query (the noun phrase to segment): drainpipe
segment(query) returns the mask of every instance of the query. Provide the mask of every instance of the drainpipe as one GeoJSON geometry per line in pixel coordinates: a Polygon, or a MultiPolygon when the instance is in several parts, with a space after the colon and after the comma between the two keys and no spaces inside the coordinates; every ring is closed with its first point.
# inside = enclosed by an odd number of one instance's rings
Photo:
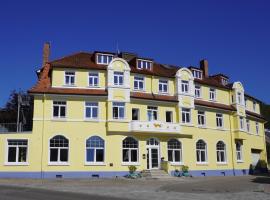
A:
{"type": "Polygon", "coordinates": [[[42,138],[41,143],[42,141],[41,146],[41,179],[44,179],[43,170],[43,149],[44,143],[43,145],[44,141],[44,135],[45,119],[45,99],[46,97],[44,92],[42,102],[43,106],[42,104],[43,108],[43,112],[42,116],[43,114],[42,119],[43,117],[42,122],[42,138]]]}
{"type": "MultiPolygon", "coordinates": [[[[233,147],[234,142],[233,139],[233,134],[234,132],[232,130],[232,119],[231,121],[232,116],[231,114],[229,118],[230,120],[230,129],[231,143],[231,148],[232,160],[233,174],[235,177],[235,165],[234,160],[235,162],[233,147]]],[[[233,114],[233,112],[230,113],[233,114]]]]}

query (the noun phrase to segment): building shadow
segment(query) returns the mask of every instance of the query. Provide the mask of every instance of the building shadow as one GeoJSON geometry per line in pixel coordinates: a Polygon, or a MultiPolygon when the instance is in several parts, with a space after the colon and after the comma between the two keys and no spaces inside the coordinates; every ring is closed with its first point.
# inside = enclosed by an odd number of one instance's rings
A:
{"type": "Polygon", "coordinates": [[[255,178],[251,180],[252,182],[262,184],[270,184],[270,178],[269,174],[264,174],[266,175],[262,175],[254,177],[255,178]]]}

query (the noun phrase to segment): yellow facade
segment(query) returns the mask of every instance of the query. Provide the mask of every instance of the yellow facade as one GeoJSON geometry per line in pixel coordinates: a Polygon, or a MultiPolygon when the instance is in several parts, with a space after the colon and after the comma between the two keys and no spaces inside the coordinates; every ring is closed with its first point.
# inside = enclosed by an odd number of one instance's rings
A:
{"type": "MultiPolygon", "coordinates": [[[[194,176],[227,175],[236,175],[247,174],[252,160],[252,150],[260,153],[260,159],[266,160],[266,156],[264,136],[264,121],[246,114],[246,110],[253,110],[253,99],[248,98],[246,107],[232,101],[232,95],[235,95],[235,91],[243,91],[239,84],[235,84],[235,88],[230,90],[194,82],[194,78],[190,70],[186,69],[179,71],[178,77],[170,78],[133,73],[131,73],[128,64],[120,58],[116,58],[110,63],[107,70],[96,70],[61,68],[53,67],[51,84],[52,88],[60,88],[85,89],[89,88],[89,72],[98,72],[98,86],[90,89],[105,89],[109,92],[107,96],[64,94],[34,94],[34,108],[33,129],[32,133],[10,134],[1,134],[2,155],[6,155],[0,158],[0,163],[6,164],[0,165],[1,177],[15,176],[24,177],[54,177],[58,176],[69,177],[89,177],[96,175],[103,177],[126,175],[129,165],[135,165],[138,171],[161,168],[172,174],[177,169],[181,170],[182,165],[187,165],[194,176]],[[6,163],[7,151],[7,139],[28,139],[28,146],[27,163],[11,166],[6,163]],[[230,106],[235,106],[235,111],[213,107],[197,105],[193,88],[189,94],[181,94],[177,81],[190,81],[190,88],[195,85],[201,85],[201,95],[198,100],[209,102],[209,88],[216,88],[216,98],[214,103],[230,106]],[[68,140],[68,162],[50,162],[50,139],[59,134],[68,140]],[[87,162],[86,140],[93,136],[98,136],[104,140],[104,157],[103,162],[87,162]],[[141,92],[147,94],[154,94],[170,96],[178,95],[178,101],[169,101],[133,98],[130,94],[137,91],[134,87],[134,76],[144,77],[144,87],[141,92]],[[123,162],[123,140],[130,136],[138,142],[136,162],[123,162]],[[171,138],[181,142],[181,160],[176,162],[169,161],[168,142],[171,138]],[[54,101],[66,102],[66,110],[65,117],[59,118],[54,118],[54,101]],[[86,102],[96,102],[98,106],[97,118],[92,119],[86,118],[86,102]],[[124,86],[116,86],[112,85],[113,77],[108,77],[115,71],[124,73],[124,86]],[[196,145],[199,140],[203,140],[206,145],[203,162],[198,162],[196,145]],[[124,103],[124,117],[120,119],[115,119],[113,106],[115,102],[124,103]],[[217,144],[220,140],[225,144],[225,157],[223,162],[217,162],[217,144]],[[75,71],[75,78],[74,85],[70,86],[65,83],[65,71],[75,71]],[[158,151],[157,166],[150,166],[149,156],[154,157],[147,150],[153,152],[152,148],[158,151]],[[159,80],[168,80],[168,90],[165,95],[159,91],[159,80]],[[149,106],[157,108],[157,118],[149,121],[149,106]],[[183,107],[190,110],[190,119],[188,123],[183,123],[183,107]],[[205,115],[205,122],[203,126],[198,125],[198,111],[203,111],[205,115]],[[237,160],[236,141],[242,143],[241,156],[241,161],[237,160]],[[138,120],[132,120],[132,109],[139,109],[138,120]],[[222,127],[217,127],[217,114],[222,114],[222,127]],[[151,138],[155,138],[159,145],[147,145],[147,141],[151,138]],[[240,116],[244,117],[244,129],[240,131],[240,116]],[[166,114],[170,110],[171,122],[166,122],[166,114]],[[250,127],[249,133],[246,129],[246,119],[249,119],[250,127]]],[[[255,112],[259,114],[259,103],[257,103],[255,112]]]]}

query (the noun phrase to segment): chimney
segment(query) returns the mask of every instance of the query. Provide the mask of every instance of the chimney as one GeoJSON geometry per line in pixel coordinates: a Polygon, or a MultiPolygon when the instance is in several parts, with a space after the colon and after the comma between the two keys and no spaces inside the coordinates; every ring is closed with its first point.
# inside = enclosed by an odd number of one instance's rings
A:
{"type": "Polygon", "coordinates": [[[208,61],[205,59],[204,59],[200,61],[200,67],[203,72],[205,78],[208,78],[209,77],[208,66],[208,61]]]}
{"type": "Polygon", "coordinates": [[[49,62],[50,47],[50,43],[49,42],[45,42],[47,43],[44,43],[43,50],[43,54],[42,67],[48,62],[49,62]]]}

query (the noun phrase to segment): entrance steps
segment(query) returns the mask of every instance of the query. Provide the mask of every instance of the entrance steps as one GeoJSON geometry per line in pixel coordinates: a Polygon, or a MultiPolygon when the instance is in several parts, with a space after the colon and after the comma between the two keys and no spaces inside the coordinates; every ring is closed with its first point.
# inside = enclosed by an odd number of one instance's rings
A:
{"type": "Polygon", "coordinates": [[[155,170],[143,170],[142,172],[142,176],[146,178],[157,179],[174,179],[174,177],[170,176],[166,171],[158,169],[153,169],[155,170]]]}

